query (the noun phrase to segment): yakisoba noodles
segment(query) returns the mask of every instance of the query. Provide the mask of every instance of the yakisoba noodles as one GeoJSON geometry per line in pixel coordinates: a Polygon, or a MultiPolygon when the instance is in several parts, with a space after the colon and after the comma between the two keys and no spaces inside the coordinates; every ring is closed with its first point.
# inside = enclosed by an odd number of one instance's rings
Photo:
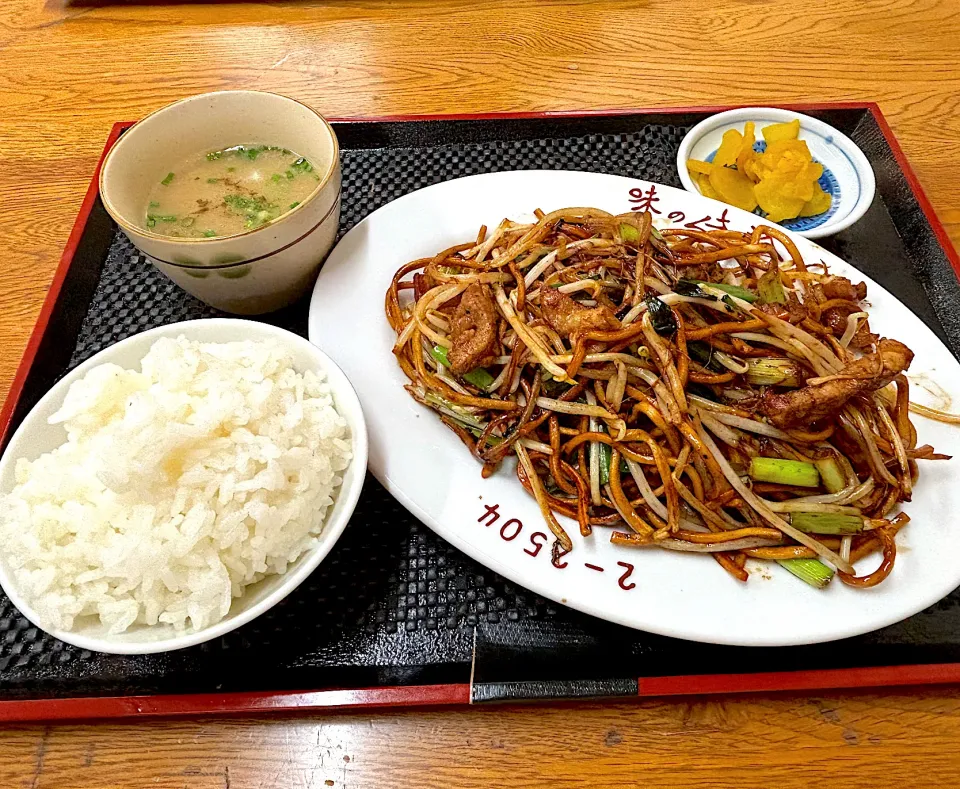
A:
{"type": "Polygon", "coordinates": [[[735,578],[747,581],[746,559],[776,561],[813,586],[824,587],[836,573],[844,584],[873,587],[889,575],[896,559],[896,534],[910,519],[897,506],[910,500],[922,460],[945,459],[927,445],[917,446],[905,375],[914,353],[902,343],[872,334],[864,304],[866,286],[829,273],[822,263],[806,263],[790,238],[777,228],[761,226],[751,233],[653,228],[650,214],[613,215],[591,208],[569,208],[538,215],[531,225],[504,220],[494,231],[399,268],[385,297],[386,316],[398,336],[394,351],[415,400],[434,410],[480,462],[484,478],[515,454],[518,480],[535,499],[555,538],[553,560],[574,547],[557,514],[577,520],[581,535],[629,547],[707,553],[735,578]],[[879,568],[859,576],[853,565],[868,554],[881,553],[879,568]]]}

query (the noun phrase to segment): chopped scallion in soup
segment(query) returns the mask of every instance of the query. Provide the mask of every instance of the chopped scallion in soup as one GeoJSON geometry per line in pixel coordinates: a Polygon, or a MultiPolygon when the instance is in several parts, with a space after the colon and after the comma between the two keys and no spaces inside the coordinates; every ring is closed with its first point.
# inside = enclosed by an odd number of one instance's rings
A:
{"type": "Polygon", "coordinates": [[[231,235],[257,228],[295,208],[314,191],[320,179],[310,162],[292,151],[280,147],[263,145],[240,145],[188,158],[155,184],[148,198],[143,227],[161,235],[188,238],[211,238],[231,235]]]}

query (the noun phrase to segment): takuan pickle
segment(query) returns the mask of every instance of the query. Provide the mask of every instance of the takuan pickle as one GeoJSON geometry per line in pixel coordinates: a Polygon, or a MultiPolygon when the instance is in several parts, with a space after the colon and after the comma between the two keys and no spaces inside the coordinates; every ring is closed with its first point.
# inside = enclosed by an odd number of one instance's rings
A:
{"type": "Polygon", "coordinates": [[[742,133],[732,128],[725,132],[718,150],[712,162],[690,159],[687,163],[688,170],[703,195],[751,212],[760,208],[768,220],[779,223],[793,218],[814,216],[830,210],[832,199],[819,185],[824,166],[814,161],[805,141],[798,139],[800,125],[799,118],[792,121],[765,126],[761,131],[767,148],[760,154],[753,149],[756,139],[754,122],[747,122],[742,133]]]}

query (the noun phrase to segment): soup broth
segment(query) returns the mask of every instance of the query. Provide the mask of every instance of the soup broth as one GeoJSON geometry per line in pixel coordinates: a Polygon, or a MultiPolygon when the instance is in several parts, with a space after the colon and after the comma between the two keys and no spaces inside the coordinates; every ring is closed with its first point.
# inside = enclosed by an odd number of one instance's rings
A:
{"type": "Polygon", "coordinates": [[[144,218],[144,228],[165,236],[190,238],[219,237],[241,233],[261,226],[293,209],[315,190],[320,178],[309,161],[288,149],[263,145],[240,145],[188,158],[153,186],[144,218]]]}

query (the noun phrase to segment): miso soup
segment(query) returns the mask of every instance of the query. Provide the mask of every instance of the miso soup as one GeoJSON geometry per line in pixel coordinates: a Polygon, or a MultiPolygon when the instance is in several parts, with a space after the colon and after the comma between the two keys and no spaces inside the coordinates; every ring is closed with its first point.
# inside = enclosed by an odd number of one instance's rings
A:
{"type": "Polygon", "coordinates": [[[288,149],[264,145],[239,145],[185,159],[152,187],[142,226],[153,232],[170,237],[196,238],[228,236],[254,229],[292,210],[314,191],[321,179],[309,161],[288,149]]]}

